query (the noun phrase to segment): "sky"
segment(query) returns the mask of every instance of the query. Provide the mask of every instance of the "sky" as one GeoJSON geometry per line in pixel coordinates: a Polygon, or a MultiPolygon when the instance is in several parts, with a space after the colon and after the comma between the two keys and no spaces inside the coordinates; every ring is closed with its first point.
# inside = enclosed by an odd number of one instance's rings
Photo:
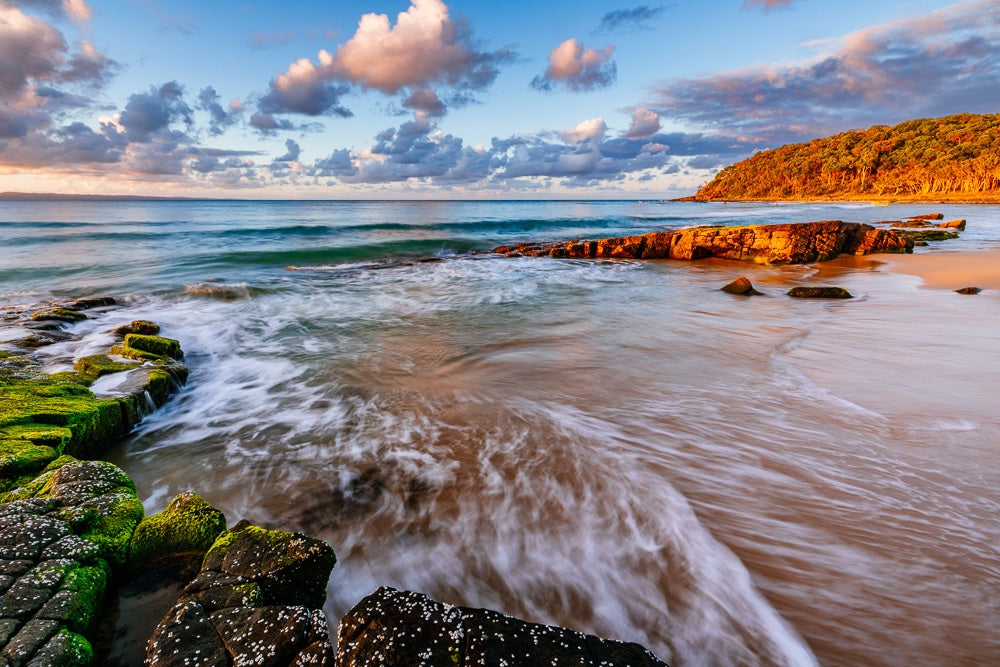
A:
{"type": "Polygon", "coordinates": [[[487,3],[458,0],[337,1],[157,0],[0,0],[0,191],[250,198],[368,199],[389,198],[662,198],[692,194],[721,168],[761,150],[852,129],[963,112],[1000,113],[1000,0],[676,0],[653,4],[585,0],[487,3]]]}

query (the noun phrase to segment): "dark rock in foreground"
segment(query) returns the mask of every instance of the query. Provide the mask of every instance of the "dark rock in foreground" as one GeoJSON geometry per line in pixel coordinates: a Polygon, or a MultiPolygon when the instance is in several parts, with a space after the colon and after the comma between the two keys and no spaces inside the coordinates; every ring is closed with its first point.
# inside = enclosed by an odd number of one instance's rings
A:
{"type": "Polygon", "coordinates": [[[302,534],[261,529],[244,521],[220,536],[206,555],[199,574],[184,590],[176,605],[160,623],[148,645],[146,664],[153,667],[192,665],[265,665],[272,666],[333,664],[333,650],[326,619],[321,609],[326,593],[326,584],[336,560],[333,550],[325,543],[302,534]]]}
{"type": "Polygon", "coordinates": [[[509,255],[546,256],[564,258],[604,258],[693,260],[711,257],[771,264],[793,264],[833,259],[841,254],[864,255],[876,253],[912,253],[913,240],[894,230],[876,228],[867,224],[836,221],[730,227],[721,226],[688,228],[676,231],[654,232],[636,236],[547,244],[528,243],[494,248],[495,253],[509,255]]]}
{"type": "Polygon", "coordinates": [[[725,292],[736,295],[744,295],[748,296],[757,295],[762,295],[762,293],[756,290],[749,279],[743,275],[727,284],[720,289],[725,292]]]}
{"type": "Polygon", "coordinates": [[[971,286],[953,290],[957,293],[966,295],[970,295],[979,294],[982,290],[980,287],[971,286]]]}
{"type": "Polygon", "coordinates": [[[356,605],[341,621],[337,661],[337,667],[409,667],[419,665],[431,667],[496,666],[548,667],[553,665],[654,667],[666,664],[637,644],[603,639],[566,629],[525,622],[491,610],[456,607],[435,601],[422,594],[382,587],[356,605]]]}
{"type": "Polygon", "coordinates": [[[816,287],[808,286],[798,286],[790,289],[787,293],[788,296],[796,298],[812,298],[835,299],[849,299],[853,297],[847,290],[841,287],[829,286],[816,287]]]}

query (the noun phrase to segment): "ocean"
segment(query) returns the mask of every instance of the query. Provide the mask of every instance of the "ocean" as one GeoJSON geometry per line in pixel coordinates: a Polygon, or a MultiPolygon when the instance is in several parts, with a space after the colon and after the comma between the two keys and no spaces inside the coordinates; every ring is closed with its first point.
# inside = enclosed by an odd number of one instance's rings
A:
{"type": "MultiPolygon", "coordinates": [[[[57,299],[110,294],[122,304],[73,327],[82,336],[35,351],[51,371],[68,369],[74,357],[106,350],[112,327],[136,319],[153,319],[182,344],[192,373],[187,385],[108,456],[134,479],[148,513],[159,511],[177,493],[193,488],[235,521],[309,533],[327,540],[338,553],[325,611],[334,620],[381,584],[419,591],[445,602],[496,609],[522,618],[641,643],[672,665],[887,665],[996,664],[1000,659],[1000,295],[993,289],[971,297],[929,287],[877,256],[782,268],[713,260],[686,263],[497,257],[487,252],[495,245],[526,241],[608,237],[703,224],[756,224],[833,219],[870,222],[935,211],[969,220],[962,237],[916,250],[948,259],[1000,252],[1000,206],[644,203],[629,201],[390,202],[121,201],[117,202],[0,202],[0,307],[19,310],[57,299]],[[794,300],[783,295],[794,284],[842,285],[857,297],[846,301],[794,300]],[[748,276],[765,297],[735,297],[718,289],[739,274],[748,276]]],[[[11,326],[0,328],[0,347],[22,334],[11,326]]]]}

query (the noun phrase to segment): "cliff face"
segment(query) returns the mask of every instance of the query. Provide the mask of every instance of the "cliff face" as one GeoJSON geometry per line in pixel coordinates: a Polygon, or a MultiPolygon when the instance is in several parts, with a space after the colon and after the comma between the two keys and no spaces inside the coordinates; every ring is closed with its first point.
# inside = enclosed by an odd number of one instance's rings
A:
{"type": "Polygon", "coordinates": [[[883,199],[994,200],[1000,198],[1000,115],[961,114],[941,118],[912,120],[892,127],[878,126],[761,152],[723,170],[696,194],[695,200],[850,199],[879,198],[883,199]]]}
{"type": "Polygon", "coordinates": [[[532,256],[591,258],[664,259],[691,260],[711,257],[771,264],[790,264],[829,260],[841,254],[863,255],[877,253],[899,253],[912,252],[913,240],[901,233],[887,229],[879,229],[867,224],[836,221],[732,227],[696,227],[670,232],[655,232],[644,235],[550,244],[523,244],[497,247],[494,252],[505,254],[513,253],[532,256]]]}

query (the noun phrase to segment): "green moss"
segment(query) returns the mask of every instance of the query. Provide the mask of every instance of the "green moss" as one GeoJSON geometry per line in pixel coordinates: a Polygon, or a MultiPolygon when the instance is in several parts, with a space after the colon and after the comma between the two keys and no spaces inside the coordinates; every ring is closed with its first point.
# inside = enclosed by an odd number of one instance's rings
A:
{"type": "Polygon", "coordinates": [[[125,345],[115,345],[110,348],[110,354],[111,354],[141,361],[146,361],[155,362],[163,359],[163,357],[158,355],[129,347],[125,345]]]}
{"type": "Polygon", "coordinates": [[[97,559],[97,564],[90,566],[73,568],[67,574],[59,589],[72,593],[66,596],[67,603],[61,611],[62,620],[67,623],[67,628],[75,632],[89,633],[93,630],[102,609],[111,573],[108,564],[102,559],[97,559]]]}
{"type": "Polygon", "coordinates": [[[94,658],[93,648],[86,638],[76,633],[66,629],[62,629],[43,647],[30,664],[41,664],[53,667],[88,667],[93,664],[94,658]]]}
{"type": "Polygon", "coordinates": [[[5,479],[16,478],[31,473],[38,473],[42,468],[57,457],[56,450],[49,446],[36,444],[26,439],[0,439],[0,477],[5,479]]]}
{"type": "Polygon", "coordinates": [[[36,321],[45,320],[53,320],[69,322],[78,322],[88,319],[86,315],[77,311],[70,310],[63,308],[52,308],[38,311],[32,314],[31,319],[36,321]]]}
{"type": "Polygon", "coordinates": [[[128,334],[125,336],[124,347],[144,352],[162,357],[170,357],[176,359],[180,359],[183,355],[179,342],[177,340],[156,336],[137,334],[128,334]]]}
{"type": "Polygon", "coordinates": [[[130,567],[138,569],[148,562],[167,557],[197,554],[200,558],[212,547],[218,537],[226,528],[226,519],[223,513],[212,506],[195,493],[187,492],[174,498],[162,512],[144,519],[136,529],[132,537],[129,552],[130,567]]]}
{"type": "Polygon", "coordinates": [[[157,335],[161,328],[156,324],[152,322],[144,320],[136,320],[127,325],[122,326],[115,329],[113,333],[123,336],[130,334],[157,335]]]}
{"type": "Polygon", "coordinates": [[[136,368],[140,364],[133,362],[115,362],[106,355],[91,355],[78,359],[74,364],[74,369],[80,373],[94,377],[99,377],[110,374],[122,372],[136,368]]]}

